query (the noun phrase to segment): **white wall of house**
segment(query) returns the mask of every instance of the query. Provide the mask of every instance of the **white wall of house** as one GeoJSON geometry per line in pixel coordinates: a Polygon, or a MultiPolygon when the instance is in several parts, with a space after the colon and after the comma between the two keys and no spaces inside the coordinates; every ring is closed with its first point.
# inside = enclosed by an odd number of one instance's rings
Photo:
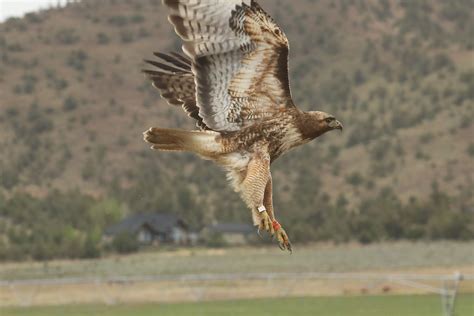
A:
{"type": "Polygon", "coordinates": [[[184,244],[188,242],[188,238],[187,233],[186,231],[179,227],[173,227],[171,234],[171,237],[174,243],[177,244],[184,244]]]}
{"type": "Polygon", "coordinates": [[[137,235],[137,239],[139,243],[147,244],[152,243],[154,239],[154,235],[153,234],[150,230],[145,227],[142,227],[138,233],[137,235]]]}

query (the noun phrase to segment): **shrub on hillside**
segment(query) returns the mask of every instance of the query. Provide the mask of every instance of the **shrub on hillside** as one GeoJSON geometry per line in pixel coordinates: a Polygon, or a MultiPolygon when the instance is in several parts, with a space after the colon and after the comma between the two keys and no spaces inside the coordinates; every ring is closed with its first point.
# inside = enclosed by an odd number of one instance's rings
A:
{"type": "Polygon", "coordinates": [[[74,50],[68,55],[67,59],[66,64],[70,67],[79,71],[83,71],[85,68],[85,63],[88,59],[88,55],[85,51],[81,50],[74,50]]]}
{"type": "Polygon", "coordinates": [[[362,184],[364,179],[360,173],[356,171],[356,172],[351,173],[350,175],[346,177],[346,181],[351,185],[355,187],[357,187],[362,184]]]}
{"type": "Polygon", "coordinates": [[[75,30],[70,28],[65,28],[67,29],[62,29],[57,32],[56,35],[56,40],[59,44],[66,45],[70,45],[78,43],[80,41],[80,37],[76,32],[75,30]]]}
{"type": "Polygon", "coordinates": [[[474,143],[470,143],[466,151],[467,151],[468,155],[472,157],[474,157],[474,143]]]}
{"type": "Polygon", "coordinates": [[[33,103],[30,107],[27,115],[28,125],[28,133],[30,137],[36,135],[48,132],[54,129],[54,125],[52,119],[39,107],[37,103],[33,103]]]}
{"type": "Polygon", "coordinates": [[[108,37],[107,34],[101,32],[97,34],[97,42],[98,44],[105,45],[109,43],[110,41],[109,35],[108,37]]]}
{"type": "Polygon", "coordinates": [[[128,30],[122,30],[120,33],[120,38],[122,43],[129,43],[134,41],[134,33],[132,31],[128,30]]]}
{"type": "Polygon", "coordinates": [[[118,16],[113,16],[108,19],[108,23],[114,26],[118,26],[120,27],[124,26],[128,24],[128,18],[124,16],[120,15],[116,15],[118,16]]]}
{"type": "Polygon", "coordinates": [[[74,97],[70,96],[68,96],[64,101],[63,105],[63,109],[68,112],[71,111],[75,110],[78,106],[78,102],[74,97]]]}
{"type": "Polygon", "coordinates": [[[35,86],[37,81],[37,77],[36,76],[27,74],[22,76],[22,83],[15,85],[14,89],[14,93],[17,94],[32,94],[35,90],[35,86]]]}

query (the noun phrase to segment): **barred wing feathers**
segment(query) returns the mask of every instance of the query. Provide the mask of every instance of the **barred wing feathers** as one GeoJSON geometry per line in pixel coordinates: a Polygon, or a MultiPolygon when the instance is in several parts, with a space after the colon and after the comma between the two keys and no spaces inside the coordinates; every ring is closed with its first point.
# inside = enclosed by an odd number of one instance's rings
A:
{"type": "Polygon", "coordinates": [[[247,0],[163,0],[164,4],[172,10],[168,20],[174,25],[176,33],[184,40],[183,50],[192,60],[191,68],[195,78],[196,102],[202,122],[210,129],[221,132],[231,132],[254,123],[265,117],[272,116],[279,108],[293,106],[288,79],[288,41],[283,32],[273,20],[255,1],[247,0]]]}
{"type": "Polygon", "coordinates": [[[154,86],[159,90],[161,95],[170,105],[181,106],[188,115],[197,121],[196,126],[203,130],[210,129],[204,124],[203,120],[199,115],[199,109],[196,104],[196,91],[195,87],[194,76],[191,70],[191,60],[185,57],[175,53],[168,54],[158,53],[154,55],[161,59],[161,62],[146,60],[149,65],[156,67],[155,70],[142,70],[152,81],[154,86]]]}

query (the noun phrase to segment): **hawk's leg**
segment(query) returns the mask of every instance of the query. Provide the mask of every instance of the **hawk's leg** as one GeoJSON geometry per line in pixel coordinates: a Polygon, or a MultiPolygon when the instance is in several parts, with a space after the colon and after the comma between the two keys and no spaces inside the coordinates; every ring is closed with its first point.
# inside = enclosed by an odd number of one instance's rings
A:
{"type": "Polygon", "coordinates": [[[245,175],[239,186],[243,199],[252,211],[252,217],[255,226],[258,226],[259,231],[267,231],[272,235],[274,231],[271,219],[264,203],[264,198],[266,186],[270,177],[270,158],[266,146],[261,146],[256,149],[249,163],[248,163],[245,175]]]}
{"type": "Polygon", "coordinates": [[[287,234],[280,224],[276,219],[274,213],[272,197],[272,178],[270,174],[268,181],[265,188],[264,199],[264,205],[272,223],[272,227],[278,241],[280,249],[285,250],[292,252],[292,248],[287,234]]]}

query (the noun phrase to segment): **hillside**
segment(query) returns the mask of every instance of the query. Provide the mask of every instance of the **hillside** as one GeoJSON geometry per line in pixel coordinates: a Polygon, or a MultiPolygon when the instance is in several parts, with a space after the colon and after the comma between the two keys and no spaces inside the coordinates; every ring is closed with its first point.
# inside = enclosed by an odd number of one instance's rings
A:
{"type": "MultiPolygon", "coordinates": [[[[473,201],[474,117],[473,10],[469,0],[444,1],[296,0],[291,2],[260,0],[261,4],[282,26],[291,41],[290,74],[294,100],[302,109],[317,109],[333,113],[346,126],[343,134],[331,133],[281,158],[273,167],[276,207],[283,221],[292,225],[311,217],[315,222],[322,211],[331,210],[347,213],[360,212],[360,206],[383,198],[394,205],[439,205],[434,197],[441,192],[449,197],[449,210],[472,210],[473,201]]],[[[0,143],[3,149],[0,158],[0,204],[26,192],[40,199],[52,194],[89,195],[96,199],[109,199],[129,212],[156,210],[178,212],[198,227],[214,219],[250,220],[249,213],[227,184],[224,175],[218,168],[191,155],[152,152],[142,140],[142,132],[152,126],[193,128],[193,124],[180,109],[166,105],[140,72],[145,58],[151,58],[154,51],[176,51],[180,45],[165,17],[165,12],[159,0],[106,0],[76,3],[0,23],[0,143]]],[[[5,210],[6,227],[22,221],[5,210]]]]}

